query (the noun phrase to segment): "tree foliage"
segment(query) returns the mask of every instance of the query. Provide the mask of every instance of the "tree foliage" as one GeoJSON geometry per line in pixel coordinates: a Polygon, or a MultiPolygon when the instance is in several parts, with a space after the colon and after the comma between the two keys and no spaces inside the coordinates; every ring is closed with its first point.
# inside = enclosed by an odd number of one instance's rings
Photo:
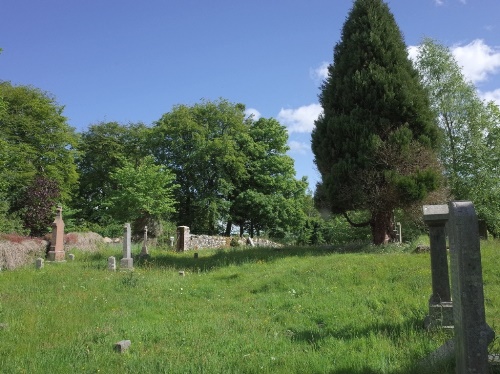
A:
{"type": "Polygon", "coordinates": [[[305,183],[295,180],[295,173],[292,159],[284,153],[288,150],[286,143],[288,139],[286,129],[275,120],[262,118],[256,121],[245,116],[245,107],[241,104],[234,104],[222,99],[214,102],[207,101],[191,106],[180,105],[164,115],[154,126],[154,155],[162,163],[174,171],[179,188],[176,194],[176,199],[179,203],[177,222],[191,227],[193,232],[214,234],[224,232],[230,234],[233,223],[238,224],[242,232],[246,228],[251,235],[255,230],[273,235],[284,231],[302,214],[294,206],[294,199],[305,191],[305,183]]]}
{"type": "Polygon", "coordinates": [[[137,166],[130,162],[125,160],[121,163],[124,164],[111,173],[111,180],[116,183],[117,188],[111,192],[105,204],[116,219],[126,222],[133,222],[141,218],[150,217],[158,221],[162,219],[167,219],[171,213],[175,212],[175,202],[173,198],[173,191],[177,186],[173,184],[175,177],[171,171],[163,166],[155,164],[152,156],[147,156],[139,162],[137,166]]]}
{"type": "Polygon", "coordinates": [[[78,145],[79,155],[77,159],[78,170],[80,177],[78,200],[74,203],[79,212],[79,217],[96,224],[106,225],[115,220],[110,214],[105,204],[110,195],[118,188],[117,182],[112,179],[112,173],[123,166],[127,161],[136,166],[148,153],[146,143],[148,128],[142,124],[122,125],[116,122],[105,122],[92,125],[80,136],[78,145]]]}
{"type": "Polygon", "coordinates": [[[59,202],[69,202],[77,182],[77,174],[74,160],[75,154],[74,147],[76,143],[76,136],[73,128],[68,125],[67,120],[62,114],[64,107],[59,105],[51,95],[36,88],[28,86],[14,86],[7,82],[0,82],[0,181],[0,192],[6,199],[3,209],[6,213],[2,220],[9,216],[18,216],[29,209],[26,198],[31,188],[37,185],[38,178],[48,181],[59,194],[59,202]]]}
{"type": "Polygon", "coordinates": [[[440,156],[451,191],[455,199],[473,201],[481,218],[485,219],[490,230],[497,235],[500,234],[500,172],[499,168],[500,148],[498,137],[500,122],[500,111],[494,103],[486,103],[481,100],[474,85],[466,80],[460,67],[447,47],[427,38],[421,43],[415,64],[421,75],[422,82],[429,92],[432,108],[436,113],[443,136],[443,141],[440,156]]]}
{"type": "Polygon", "coordinates": [[[427,95],[420,82],[418,74],[409,59],[402,35],[386,3],[381,0],[356,0],[343,27],[340,42],[335,46],[333,62],[329,67],[329,74],[321,89],[320,97],[323,113],[316,122],[312,137],[312,147],[322,180],[317,187],[315,198],[319,207],[327,207],[333,212],[346,214],[351,210],[368,210],[371,218],[365,224],[371,225],[374,244],[380,244],[388,241],[392,234],[391,219],[393,210],[423,199],[429,192],[437,188],[439,181],[438,165],[433,149],[437,146],[438,132],[433,113],[430,109],[427,95]]]}

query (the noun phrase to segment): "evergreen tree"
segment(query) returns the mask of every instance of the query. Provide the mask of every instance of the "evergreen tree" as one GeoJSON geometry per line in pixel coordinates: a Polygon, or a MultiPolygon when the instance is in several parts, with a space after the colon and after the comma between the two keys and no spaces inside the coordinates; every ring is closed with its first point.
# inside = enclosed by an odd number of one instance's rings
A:
{"type": "Polygon", "coordinates": [[[369,210],[370,220],[362,224],[371,226],[374,244],[386,243],[392,236],[392,211],[423,199],[429,191],[436,189],[439,183],[439,174],[437,159],[433,150],[437,146],[438,130],[433,113],[430,109],[427,94],[420,82],[418,74],[409,59],[403,37],[387,4],[381,0],[356,0],[343,27],[340,42],[335,46],[333,62],[329,67],[329,74],[322,86],[320,97],[323,113],[315,123],[316,127],[312,134],[312,148],[315,155],[315,162],[323,180],[318,184],[315,197],[317,205],[348,217],[349,210],[369,210]]]}

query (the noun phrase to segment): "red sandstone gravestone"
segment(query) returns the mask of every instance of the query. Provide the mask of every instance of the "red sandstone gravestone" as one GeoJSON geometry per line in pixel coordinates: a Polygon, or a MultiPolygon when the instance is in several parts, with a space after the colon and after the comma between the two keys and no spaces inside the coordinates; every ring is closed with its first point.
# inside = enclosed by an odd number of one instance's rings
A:
{"type": "Polygon", "coordinates": [[[51,244],[50,249],[48,253],[48,261],[65,261],[64,242],[64,223],[62,217],[62,207],[58,205],[55,219],[52,225],[52,233],[51,244]]]}

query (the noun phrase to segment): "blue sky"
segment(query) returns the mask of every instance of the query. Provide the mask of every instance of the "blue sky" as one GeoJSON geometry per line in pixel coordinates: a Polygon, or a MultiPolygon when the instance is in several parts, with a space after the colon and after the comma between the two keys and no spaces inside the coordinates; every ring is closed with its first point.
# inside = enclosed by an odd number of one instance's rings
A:
{"type": "MultiPolygon", "coordinates": [[[[64,108],[69,123],[79,131],[85,131],[90,124],[106,121],[153,123],[177,104],[193,105],[203,99],[214,100],[221,98],[245,104],[249,112],[259,116],[277,118],[289,131],[290,156],[294,158],[298,177],[307,176],[313,189],[319,178],[310,148],[310,132],[321,109],[318,104],[319,86],[324,76],[327,64],[332,62],[334,45],[339,41],[341,28],[352,5],[352,0],[143,0],[0,0],[0,49],[0,80],[10,81],[14,84],[29,84],[51,93],[64,108]]],[[[450,47],[467,77],[476,84],[481,97],[500,103],[500,0],[393,0],[388,2],[409,47],[418,45],[423,37],[431,37],[450,47]]]]}

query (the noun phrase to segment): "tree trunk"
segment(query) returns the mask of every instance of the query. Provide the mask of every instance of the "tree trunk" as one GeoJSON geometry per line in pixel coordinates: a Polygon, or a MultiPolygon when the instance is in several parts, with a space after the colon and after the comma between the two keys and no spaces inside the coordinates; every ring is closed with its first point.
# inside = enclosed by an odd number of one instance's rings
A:
{"type": "Polygon", "coordinates": [[[225,235],[226,237],[230,237],[231,235],[232,225],[232,221],[230,220],[228,220],[226,227],[225,235]]]}
{"type": "Polygon", "coordinates": [[[372,216],[370,224],[371,226],[373,244],[378,245],[387,244],[393,236],[392,227],[392,211],[378,211],[376,212],[372,212],[372,216]]]}

